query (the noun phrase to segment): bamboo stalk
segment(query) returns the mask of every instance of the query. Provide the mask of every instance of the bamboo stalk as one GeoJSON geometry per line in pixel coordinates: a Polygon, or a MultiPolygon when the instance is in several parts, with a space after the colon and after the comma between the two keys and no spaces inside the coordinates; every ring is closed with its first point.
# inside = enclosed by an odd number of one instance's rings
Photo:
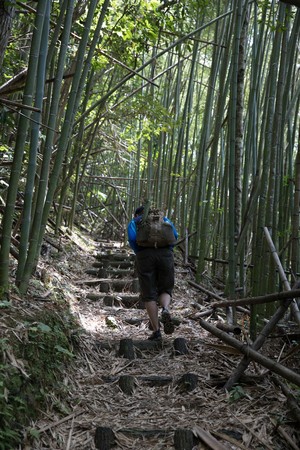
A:
{"type": "Polygon", "coordinates": [[[273,302],[290,298],[300,297],[300,289],[296,289],[294,290],[286,291],[278,293],[268,294],[262,296],[252,297],[234,300],[235,299],[224,300],[212,303],[209,305],[213,308],[217,308],[222,307],[243,305],[258,304],[273,302]]]}
{"type": "MultiPolygon", "coordinates": [[[[267,227],[264,227],[264,232],[272,254],[275,263],[278,269],[280,277],[283,283],[286,290],[290,292],[291,288],[281,264],[281,262],[276,251],[276,249],[274,245],[268,229],[267,227]]],[[[297,304],[295,300],[293,299],[290,306],[295,319],[298,325],[300,326],[300,312],[297,304]]]]}

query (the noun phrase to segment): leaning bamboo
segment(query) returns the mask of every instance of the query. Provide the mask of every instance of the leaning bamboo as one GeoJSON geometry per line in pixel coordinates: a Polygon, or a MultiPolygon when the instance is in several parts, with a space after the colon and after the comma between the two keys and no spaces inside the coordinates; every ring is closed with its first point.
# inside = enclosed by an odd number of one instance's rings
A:
{"type": "Polygon", "coordinates": [[[261,296],[244,298],[235,300],[236,299],[230,299],[209,303],[212,308],[226,307],[229,306],[237,306],[248,305],[268,303],[286,299],[289,298],[296,298],[300,297],[300,289],[293,289],[295,290],[286,291],[278,293],[268,294],[261,296]]]}
{"type": "MultiPolygon", "coordinates": [[[[289,284],[277,253],[271,237],[267,227],[264,227],[264,232],[272,254],[275,263],[278,269],[281,280],[283,282],[284,286],[287,291],[291,291],[291,289],[290,284],[289,284]]],[[[290,305],[294,317],[298,325],[300,326],[300,312],[297,304],[294,298],[290,305]]]]}
{"type": "Polygon", "coordinates": [[[300,387],[300,375],[291,370],[287,368],[281,364],[266,357],[262,355],[256,351],[249,345],[239,341],[202,319],[199,319],[200,325],[205,329],[228,344],[237,349],[247,357],[256,362],[267,368],[271,371],[281,376],[287,380],[290,381],[300,387]]]}

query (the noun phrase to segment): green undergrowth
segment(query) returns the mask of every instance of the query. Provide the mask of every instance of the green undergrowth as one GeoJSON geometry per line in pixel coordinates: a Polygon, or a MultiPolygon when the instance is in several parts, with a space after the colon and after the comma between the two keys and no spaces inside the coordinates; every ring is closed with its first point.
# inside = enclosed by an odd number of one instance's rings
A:
{"type": "Polygon", "coordinates": [[[79,328],[69,310],[67,304],[58,306],[50,304],[37,308],[20,308],[6,304],[1,305],[0,313],[4,312],[0,322],[0,450],[11,450],[17,447],[25,438],[27,443],[32,439],[38,437],[38,431],[31,428],[30,423],[39,417],[42,410],[57,409],[61,412],[68,413],[65,400],[69,389],[64,381],[65,375],[71,367],[74,356],[79,328]]]}

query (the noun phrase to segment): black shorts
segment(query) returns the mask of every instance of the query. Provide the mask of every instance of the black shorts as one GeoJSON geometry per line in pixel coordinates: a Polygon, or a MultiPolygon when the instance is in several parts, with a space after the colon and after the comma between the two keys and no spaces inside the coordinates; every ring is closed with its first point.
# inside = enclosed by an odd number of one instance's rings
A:
{"type": "Polygon", "coordinates": [[[168,293],[171,297],[174,286],[174,260],[172,248],[166,247],[168,248],[146,248],[140,251],[136,255],[136,262],[141,294],[143,301],[156,301],[161,293],[168,293]]]}

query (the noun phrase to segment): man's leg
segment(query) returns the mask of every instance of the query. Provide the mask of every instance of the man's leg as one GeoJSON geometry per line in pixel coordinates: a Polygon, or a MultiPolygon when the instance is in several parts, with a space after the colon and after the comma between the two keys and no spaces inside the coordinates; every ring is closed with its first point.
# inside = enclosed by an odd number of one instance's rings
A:
{"type": "Polygon", "coordinates": [[[145,304],[146,310],[148,314],[149,318],[150,321],[154,332],[158,330],[159,330],[158,310],[157,302],[155,301],[146,301],[145,304]]]}
{"type": "Polygon", "coordinates": [[[167,293],[161,293],[159,297],[159,303],[161,307],[165,309],[169,309],[169,307],[171,300],[171,296],[167,293]]]}
{"type": "Polygon", "coordinates": [[[159,297],[159,302],[162,308],[161,320],[163,324],[165,334],[172,334],[174,331],[174,325],[172,321],[171,315],[169,311],[169,307],[171,300],[171,296],[167,293],[161,293],[159,297]]]}

